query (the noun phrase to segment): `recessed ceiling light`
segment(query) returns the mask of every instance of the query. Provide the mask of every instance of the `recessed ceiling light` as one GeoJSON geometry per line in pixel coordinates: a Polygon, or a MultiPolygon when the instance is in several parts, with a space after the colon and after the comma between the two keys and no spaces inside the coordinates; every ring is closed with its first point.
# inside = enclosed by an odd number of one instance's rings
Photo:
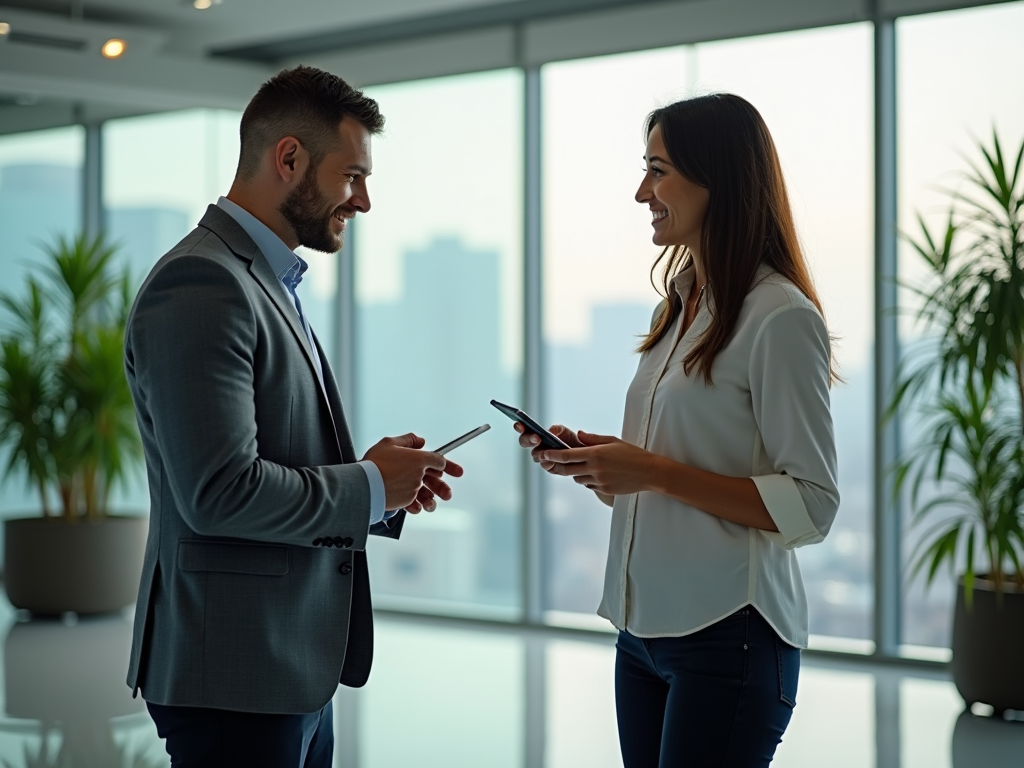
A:
{"type": "Polygon", "coordinates": [[[104,43],[101,49],[102,55],[109,59],[117,59],[125,53],[127,46],[124,40],[116,38],[112,38],[104,43]]]}
{"type": "Polygon", "coordinates": [[[10,33],[11,29],[11,25],[6,22],[0,22],[0,37],[6,36],[10,33]]]}
{"type": "Polygon", "coordinates": [[[220,4],[223,0],[192,0],[192,4],[195,9],[200,10],[209,10],[212,6],[220,4]]]}

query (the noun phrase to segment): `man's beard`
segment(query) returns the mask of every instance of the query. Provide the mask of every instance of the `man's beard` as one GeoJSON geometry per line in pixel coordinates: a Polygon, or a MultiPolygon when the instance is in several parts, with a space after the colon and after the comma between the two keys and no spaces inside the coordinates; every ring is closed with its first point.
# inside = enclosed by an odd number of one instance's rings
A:
{"type": "Polygon", "coordinates": [[[332,254],[342,249],[343,238],[331,230],[331,223],[335,209],[329,206],[317,185],[315,168],[310,166],[297,186],[288,195],[278,210],[295,232],[300,245],[320,252],[332,254]]]}

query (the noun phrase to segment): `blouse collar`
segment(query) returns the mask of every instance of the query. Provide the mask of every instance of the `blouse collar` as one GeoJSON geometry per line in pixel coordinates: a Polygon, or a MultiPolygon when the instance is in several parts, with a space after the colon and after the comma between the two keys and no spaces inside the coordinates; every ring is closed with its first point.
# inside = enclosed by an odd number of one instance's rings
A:
{"type": "MultiPolygon", "coordinates": [[[[684,303],[688,297],[695,280],[695,269],[692,263],[670,279],[670,288],[684,303]]],[[[774,270],[768,264],[762,263],[756,271],[750,288],[752,288],[773,274],[774,270]]],[[[709,307],[713,300],[711,291],[705,291],[705,301],[709,307]]]]}

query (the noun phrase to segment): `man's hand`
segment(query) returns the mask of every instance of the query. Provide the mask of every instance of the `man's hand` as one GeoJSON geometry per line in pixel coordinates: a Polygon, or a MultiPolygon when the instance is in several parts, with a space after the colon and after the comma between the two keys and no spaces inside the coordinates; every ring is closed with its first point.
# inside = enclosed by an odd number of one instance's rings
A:
{"type": "Polygon", "coordinates": [[[438,454],[421,450],[426,441],[412,432],[398,437],[386,437],[369,449],[363,458],[374,462],[381,474],[385,488],[385,509],[390,510],[405,508],[408,512],[417,513],[424,509],[432,512],[436,507],[435,496],[448,501],[452,496],[451,488],[442,480],[443,473],[457,478],[463,475],[463,468],[438,454]]]}

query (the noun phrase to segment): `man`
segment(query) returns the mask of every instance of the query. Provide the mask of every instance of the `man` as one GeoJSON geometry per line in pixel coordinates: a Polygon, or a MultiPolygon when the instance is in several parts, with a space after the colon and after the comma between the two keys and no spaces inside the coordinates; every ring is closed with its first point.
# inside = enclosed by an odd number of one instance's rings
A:
{"type": "Polygon", "coordinates": [[[424,440],[412,434],[381,440],[357,463],[336,382],[303,311],[297,286],[307,265],[293,253],[299,244],[332,254],[340,249],[347,220],[371,208],[366,183],[371,171],[370,140],[384,125],[376,103],[329,73],[304,66],[281,72],[262,86],[242,115],[239,168],[227,197],[210,206],[197,228],[160,260],[143,284],[128,321],[125,344],[126,366],[144,444],[151,495],[151,525],[138,603],[128,684],[144,698],[175,766],[330,767],[333,750],[331,699],[339,683],[360,687],[368,678],[372,657],[372,620],[365,548],[368,533],[398,538],[404,513],[388,518],[385,510],[433,510],[436,498],[452,497],[441,473],[461,476],[461,467],[421,448],[424,440]]]}

